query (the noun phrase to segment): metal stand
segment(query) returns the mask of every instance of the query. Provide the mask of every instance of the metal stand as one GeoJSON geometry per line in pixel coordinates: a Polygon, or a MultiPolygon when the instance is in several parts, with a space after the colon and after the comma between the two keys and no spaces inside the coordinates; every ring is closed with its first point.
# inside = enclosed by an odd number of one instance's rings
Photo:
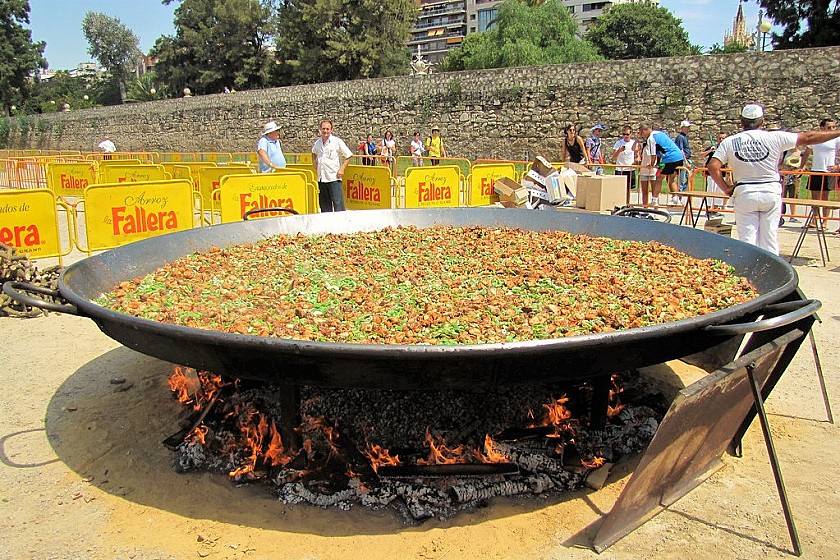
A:
{"type": "Polygon", "coordinates": [[[823,266],[826,266],[826,261],[830,261],[830,257],[825,234],[825,228],[821,221],[820,208],[812,205],[808,217],[801,229],[797,241],[789,259],[791,263],[797,256],[803,245],[809,229],[813,223],[816,230],[818,245],[823,266]]]}
{"type": "MultiPolygon", "coordinates": [[[[814,322],[813,314],[819,306],[805,301],[780,304],[781,308],[808,305],[783,317],[756,322],[752,331],[760,336],[753,336],[746,354],[723,366],[681,391],[674,400],[637,468],[609,513],[599,528],[593,542],[593,548],[600,553],[678,500],[700,484],[720,467],[723,452],[733,444],[740,444],[740,439],[756,412],[759,416],[794,554],[801,555],[801,545],[794,524],[763,404],[768,395],[790,363],[814,322]]],[[[717,326],[722,334],[744,332],[748,325],[717,326]]]]}
{"type": "Polygon", "coordinates": [[[759,385],[755,377],[755,363],[746,365],[746,370],[762,430],[776,485],[786,522],[794,553],[797,557],[801,555],[801,546],[798,534],[793,519],[783,479],[768,422],[759,385]]]}
{"type": "Polygon", "coordinates": [[[822,394],[828,422],[834,425],[834,421],[826,385],[817,348],[813,330],[809,331],[809,337],[811,344],[813,357],[814,357],[818,380],[822,394]]]}

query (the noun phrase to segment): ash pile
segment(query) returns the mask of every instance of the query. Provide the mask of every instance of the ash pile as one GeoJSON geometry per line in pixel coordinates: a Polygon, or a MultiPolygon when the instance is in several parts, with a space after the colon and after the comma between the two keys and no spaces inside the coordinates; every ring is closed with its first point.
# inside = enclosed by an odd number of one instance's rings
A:
{"type": "MultiPolygon", "coordinates": [[[[6,282],[26,282],[36,286],[58,292],[58,280],[63,267],[57,266],[48,268],[42,271],[32,262],[26,254],[17,254],[17,248],[0,243],[0,287],[6,282]]],[[[0,317],[6,316],[15,317],[38,317],[48,312],[41,309],[31,307],[16,301],[4,293],[0,292],[0,317]]],[[[60,298],[45,295],[41,295],[43,300],[57,303],[61,303],[60,298]]]]}
{"type": "Polygon", "coordinates": [[[355,504],[375,509],[394,508],[412,524],[433,517],[445,519],[459,512],[485,506],[495,496],[537,497],[583,489],[590,477],[604,479],[610,466],[621,457],[647,448],[667,405],[657,399],[622,406],[618,397],[632,387],[637,374],[621,376],[622,392],[616,391],[606,428],[592,431],[585,426],[590,389],[586,384],[574,387],[507,387],[496,392],[468,393],[453,391],[416,392],[361,389],[301,388],[301,424],[284,440],[280,424],[283,387],[224,380],[209,373],[179,368],[169,381],[175,395],[191,408],[183,420],[183,430],[164,441],[176,452],[176,470],[185,472],[198,469],[226,473],[234,483],[264,483],[285,503],[349,509],[355,504]]]}

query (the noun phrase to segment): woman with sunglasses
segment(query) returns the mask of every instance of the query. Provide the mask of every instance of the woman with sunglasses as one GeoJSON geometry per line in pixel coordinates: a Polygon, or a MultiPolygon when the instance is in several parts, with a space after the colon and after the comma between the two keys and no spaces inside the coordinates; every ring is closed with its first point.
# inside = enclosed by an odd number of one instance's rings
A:
{"type": "Polygon", "coordinates": [[[583,138],[577,134],[577,128],[575,124],[569,123],[565,128],[565,134],[561,149],[561,161],[565,162],[582,163],[586,162],[584,142],[583,138]]]}

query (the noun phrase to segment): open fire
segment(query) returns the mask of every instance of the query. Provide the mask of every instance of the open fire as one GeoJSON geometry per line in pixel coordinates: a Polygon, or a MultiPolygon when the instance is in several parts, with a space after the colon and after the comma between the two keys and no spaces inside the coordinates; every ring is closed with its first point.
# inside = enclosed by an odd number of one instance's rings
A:
{"type": "Polygon", "coordinates": [[[529,387],[507,388],[500,393],[422,392],[352,389],[301,388],[301,422],[284,442],[280,419],[280,387],[239,380],[227,380],[207,372],[177,367],[168,381],[174,396],[188,408],[185,428],[165,441],[178,452],[178,470],[205,469],[225,472],[237,483],[264,481],[275,490],[283,502],[349,508],[354,502],[370,507],[394,506],[412,520],[451,515],[460,509],[482,505],[487,499],[501,495],[528,495],[575,490],[583,486],[589,473],[625,454],[642,450],[653,436],[662,415],[648,406],[622,406],[618,383],[632,382],[630,375],[613,376],[608,425],[602,430],[591,430],[578,419],[587,417],[588,386],[565,387],[559,398],[551,395],[560,388],[529,387]]]}

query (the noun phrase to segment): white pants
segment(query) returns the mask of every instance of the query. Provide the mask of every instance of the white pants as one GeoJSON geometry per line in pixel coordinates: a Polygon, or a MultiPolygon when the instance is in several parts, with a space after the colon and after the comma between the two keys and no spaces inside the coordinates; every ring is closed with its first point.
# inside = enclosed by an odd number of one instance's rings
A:
{"type": "Polygon", "coordinates": [[[778,255],[779,251],[778,239],[777,235],[781,213],[781,195],[777,192],[757,192],[743,191],[740,187],[733,198],[734,212],[738,236],[740,240],[757,246],[778,255]]]}

